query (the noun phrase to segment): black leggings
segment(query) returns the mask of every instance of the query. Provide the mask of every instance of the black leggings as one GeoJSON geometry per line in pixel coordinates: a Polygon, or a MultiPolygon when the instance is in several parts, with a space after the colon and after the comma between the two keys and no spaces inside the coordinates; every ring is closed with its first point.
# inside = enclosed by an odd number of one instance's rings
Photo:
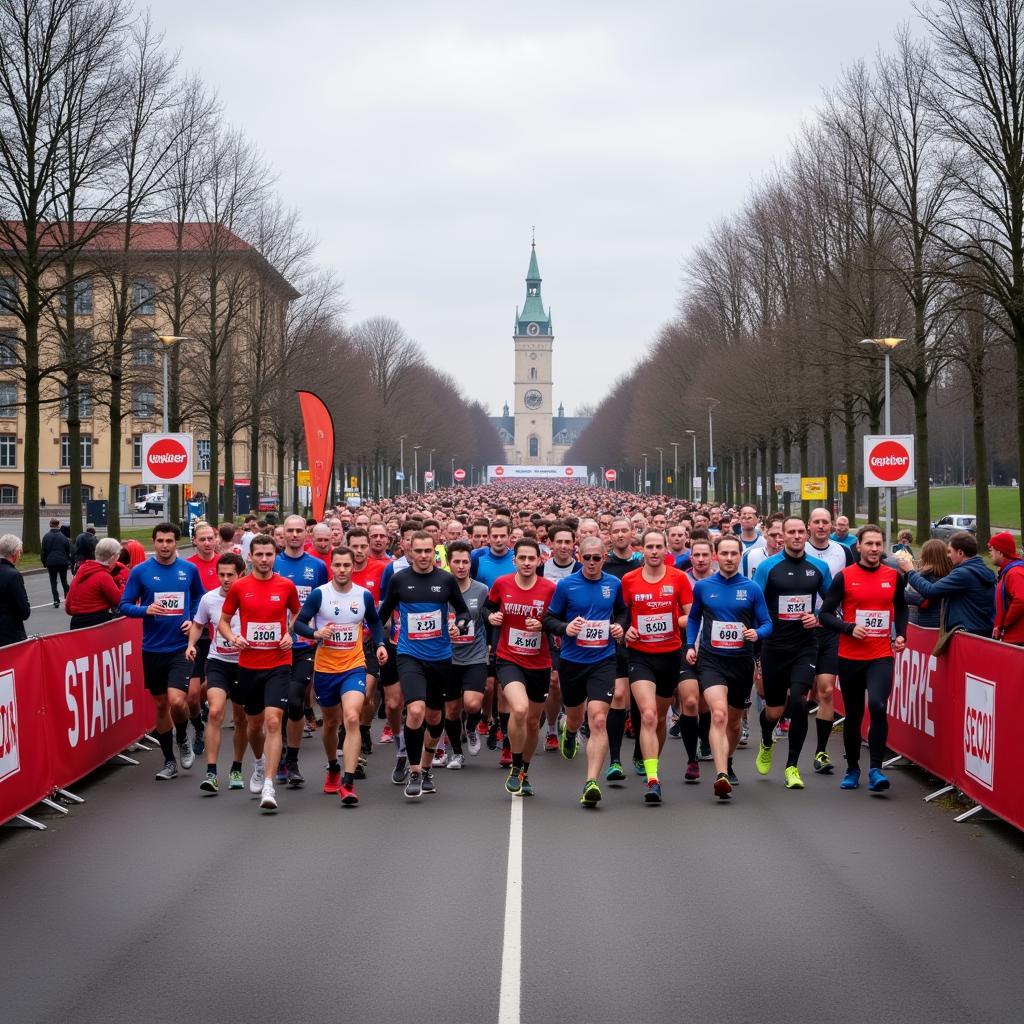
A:
{"type": "Polygon", "coordinates": [[[866,696],[870,720],[868,740],[871,768],[881,768],[886,746],[888,730],[887,715],[887,704],[892,688],[894,668],[894,659],[890,657],[870,660],[839,659],[839,682],[846,713],[844,724],[844,744],[848,769],[860,767],[861,731],[866,696]]]}
{"type": "Polygon", "coordinates": [[[53,600],[58,602],[58,597],[57,582],[59,578],[63,591],[63,595],[66,599],[68,592],[68,585],[67,576],[68,566],[54,567],[47,566],[47,570],[52,593],[53,600]]]}

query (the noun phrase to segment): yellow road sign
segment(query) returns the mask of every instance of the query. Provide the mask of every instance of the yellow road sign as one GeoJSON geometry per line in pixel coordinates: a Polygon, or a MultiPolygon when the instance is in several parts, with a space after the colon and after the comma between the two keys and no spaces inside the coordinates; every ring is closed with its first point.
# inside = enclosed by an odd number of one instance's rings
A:
{"type": "Polygon", "coordinates": [[[848,478],[847,474],[839,474],[837,477],[837,493],[844,494],[848,492],[848,478]]]}
{"type": "Polygon", "coordinates": [[[827,498],[828,488],[828,482],[827,478],[821,477],[811,477],[805,478],[801,477],[801,500],[815,500],[827,498]]]}

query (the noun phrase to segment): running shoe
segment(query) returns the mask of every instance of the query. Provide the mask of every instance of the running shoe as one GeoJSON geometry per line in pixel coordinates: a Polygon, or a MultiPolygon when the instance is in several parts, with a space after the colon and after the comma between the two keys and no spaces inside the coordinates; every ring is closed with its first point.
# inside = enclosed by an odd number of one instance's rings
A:
{"type": "Polygon", "coordinates": [[[463,754],[453,754],[448,760],[446,766],[447,770],[459,770],[464,769],[465,759],[463,754]]]}
{"type": "Polygon", "coordinates": [[[262,786],[260,804],[260,810],[276,811],[278,807],[276,799],[276,793],[274,784],[271,780],[267,779],[262,786]]]}
{"type": "Polygon", "coordinates": [[[613,782],[618,782],[625,781],[626,776],[621,763],[617,761],[611,762],[606,770],[606,781],[613,782]]]}
{"type": "Polygon", "coordinates": [[[155,775],[155,779],[159,781],[165,781],[177,777],[178,773],[177,765],[174,760],[167,760],[162,767],[155,775]]]}
{"type": "Polygon", "coordinates": [[[193,753],[198,756],[202,754],[205,750],[205,730],[201,728],[195,731],[194,739],[192,745],[193,753]]]}
{"type": "Polygon", "coordinates": [[[721,800],[725,800],[730,799],[732,786],[726,773],[718,773],[714,783],[714,794],[721,800]]]}
{"type": "Polygon", "coordinates": [[[708,761],[713,760],[713,754],[709,743],[702,741],[700,741],[698,748],[698,760],[703,761],[708,761]]]}
{"type": "Polygon", "coordinates": [[[373,752],[373,744],[372,737],[368,731],[365,732],[361,731],[361,753],[365,756],[370,756],[373,752]]]}
{"type": "Polygon", "coordinates": [[[547,733],[545,740],[545,744],[544,748],[547,752],[559,750],[559,743],[557,735],[554,733],[547,733]]]}
{"type": "Polygon", "coordinates": [[[361,763],[357,763],[356,770],[355,768],[354,776],[356,779],[365,780],[367,776],[366,775],[365,766],[361,763]]]}
{"type": "Polygon", "coordinates": [[[478,723],[475,732],[482,737],[486,737],[489,732],[489,727],[488,723],[481,719],[478,723]]]}
{"type": "Polygon", "coordinates": [[[511,766],[512,762],[512,753],[510,747],[503,747],[499,760],[499,767],[503,769],[511,766]]]}
{"type": "Polygon", "coordinates": [[[739,747],[744,748],[748,746],[750,733],[748,724],[745,718],[742,720],[740,736],[738,742],[739,747]]]}
{"type": "Polygon", "coordinates": [[[755,765],[759,774],[766,775],[771,771],[773,756],[773,746],[766,746],[761,740],[755,760],[755,765]]]}
{"type": "Polygon", "coordinates": [[[297,763],[286,765],[286,780],[288,788],[301,788],[304,784],[305,780],[300,771],[297,763]]]}
{"type": "Polygon", "coordinates": [[[190,769],[195,761],[195,754],[191,744],[186,736],[186,739],[178,744],[179,757],[182,769],[190,769]]]}
{"type": "Polygon", "coordinates": [[[801,777],[797,766],[793,765],[787,765],[784,772],[785,778],[785,787],[788,789],[804,789],[805,785],[801,777]]]}
{"type": "Polygon", "coordinates": [[[326,794],[337,794],[340,790],[342,775],[340,768],[335,771],[328,770],[325,776],[322,792],[326,794]]]}
{"type": "Polygon", "coordinates": [[[422,784],[421,773],[409,773],[408,780],[406,783],[404,793],[405,797],[409,799],[419,799],[422,794],[422,784]]]}
{"type": "Polygon", "coordinates": [[[646,777],[646,770],[643,763],[643,759],[639,757],[634,757],[632,760],[632,764],[636,775],[640,777],[646,777]]]}
{"type": "Polygon", "coordinates": [[[861,772],[859,768],[852,768],[847,770],[840,784],[840,788],[846,790],[851,790],[859,788],[861,772]]]}
{"type": "MultiPolygon", "coordinates": [[[[409,777],[408,762],[406,755],[401,755],[396,760],[395,766],[391,777],[394,785],[403,785],[409,777]]],[[[415,796],[419,795],[418,788],[415,796]]]]}
{"type": "Polygon", "coordinates": [[[288,774],[287,765],[284,759],[282,758],[278,765],[276,772],[275,781],[283,784],[288,782],[288,774]]]}
{"type": "Polygon", "coordinates": [[[470,755],[475,757],[479,755],[481,748],[481,740],[479,732],[476,729],[467,734],[467,739],[466,743],[470,755]]]}
{"type": "Polygon", "coordinates": [[[528,776],[524,773],[521,778],[521,795],[524,797],[534,795],[534,790],[528,776]]]}
{"type": "Polygon", "coordinates": [[[390,725],[385,724],[382,730],[379,742],[385,744],[394,742],[394,737],[390,725]]]}
{"type": "Polygon", "coordinates": [[[882,792],[888,790],[891,784],[889,779],[883,773],[879,768],[870,768],[868,777],[869,779],[868,788],[870,792],[882,792]]]}
{"type": "Polygon", "coordinates": [[[239,769],[238,771],[231,771],[229,775],[229,790],[240,790],[244,788],[244,782],[242,773],[239,769]]]}
{"type": "Polygon", "coordinates": [[[446,766],[448,762],[448,755],[444,747],[436,750],[432,759],[432,768],[442,768],[446,766]]]}
{"type": "Polygon", "coordinates": [[[489,750],[495,750],[497,747],[499,739],[499,732],[500,732],[498,723],[496,721],[491,723],[487,733],[486,744],[489,750]]]}
{"type": "Polygon", "coordinates": [[[257,795],[261,793],[265,779],[265,755],[255,761],[249,783],[249,790],[251,794],[257,795]]]}
{"type": "Polygon", "coordinates": [[[814,771],[819,774],[831,774],[834,766],[827,752],[822,751],[815,754],[814,765],[814,771]]]}
{"type": "Polygon", "coordinates": [[[208,771],[199,788],[205,793],[213,795],[217,794],[219,790],[219,783],[217,775],[208,771]]]}
{"type": "Polygon", "coordinates": [[[422,777],[421,788],[423,794],[436,794],[436,788],[433,773],[431,769],[426,769],[421,773],[422,777]]]}
{"type": "Polygon", "coordinates": [[[524,774],[520,768],[512,766],[503,786],[507,792],[514,795],[520,795],[522,787],[522,779],[524,774]]]}
{"type": "Polygon", "coordinates": [[[304,723],[303,734],[304,739],[313,737],[315,730],[315,723],[308,719],[304,723]]]}
{"type": "Polygon", "coordinates": [[[673,738],[681,738],[681,732],[680,723],[678,717],[668,729],[666,734],[673,738]]]}
{"type": "Polygon", "coordinates": [[[662,792],[659,780],[648,780],[646,790],[644,794],[644,801],[649,804],[660,804],[662,799],[662,792]]]}
{"type": "Polygon", "coordinates": [[[354,787],[342,785],[339,787],[340,801],[342,806],[349,807],[356,806],[359,799],[355,791],[354,787]]]}
{"type": "Polygon", "coordinates": [[[559,747],[561,755],[566,759],[570,760],[575,757],[578,749],[578,743],[576,734],[574,732],[571,736],[567,727],[567,721],[563,718],[559,726],[559,747]]]}
{"type": "Polygon", "coordinates": [[[634,735],[631,715],[627,717],[624,726],[624,735],[626,738],[633,739],[634,735]]]}
{"type": "Polygon", "coordinates": [[[687,783],[699,783],[701,776],[700,763],[696,760],[688,761],[683,780],[687,783]]]}
{"type": "Polygon", "coordinates": [[[585,784],[580,800],[582,807],[592,808],[596,807],[602,797],[601,791],[597,782],[595,779],[588,779],[585,784]]]}
{"type": "Polygon", "coordinates": [[[739,785],[740,781],[735,773],[734,768],[730,765],[727,770],[727,776],[731,785],[735,787],[739,785]]]}

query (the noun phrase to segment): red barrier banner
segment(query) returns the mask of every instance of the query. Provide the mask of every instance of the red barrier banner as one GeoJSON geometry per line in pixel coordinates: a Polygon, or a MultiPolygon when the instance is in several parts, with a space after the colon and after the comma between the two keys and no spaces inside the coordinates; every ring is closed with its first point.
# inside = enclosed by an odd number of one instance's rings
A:
{"type": "Polygon", "coordinates": [[[1021,773],[1019,729],[1024,717],[1024,649],[965,634],[958,634],[950,646],[947,669],[949,685],[953,698],[955,732],[950,745],[955,760],[951,781],[979,804],[1019,828],[1024,830],[1024,790],[1021,773]]]}
{"type": "Polygon", "coordinates": [[[48,795],[52,789],[51,762],[45,717],[44,692],[39,662],[41,646],[39,640],[30,640],[0,648],[0,823],[7,821],[48,795]]]}
{"type": "Polygon", "coordinates": [[[141,652],[143,623],[137,618],[123,618],[91,628],[47,637],[42,641],[42,671],[55,785],[66,787],[84,776],[151,730],[155,723],[155,704],[144,687],[141,652]]]}

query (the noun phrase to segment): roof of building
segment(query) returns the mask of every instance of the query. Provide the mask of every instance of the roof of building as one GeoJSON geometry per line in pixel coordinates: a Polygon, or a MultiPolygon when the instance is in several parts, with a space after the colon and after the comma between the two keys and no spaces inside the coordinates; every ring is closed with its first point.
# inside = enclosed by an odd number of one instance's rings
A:
{"type": "Polygon", "coordinates": [[[534,242],[531,247],[531,256],[526,280],[527,286],[527,296],[521,312],[517,308],[515,329],[517,334],[525,334],[526,326],[533,322],[546,328],[541,333],[551,334],[551,318],[550,309],[545,313],[541,297],[541,284],[542,280],[539,270],[534,242]]]}
{"type": "Polygon", "coordinates": [[[591,422],[591,417],[554,416],[552,420],[552,429],[554,444],[572,444],[591,422]],[[564,432],[566,440],[560,440],[559,435],[564,432]]]}

